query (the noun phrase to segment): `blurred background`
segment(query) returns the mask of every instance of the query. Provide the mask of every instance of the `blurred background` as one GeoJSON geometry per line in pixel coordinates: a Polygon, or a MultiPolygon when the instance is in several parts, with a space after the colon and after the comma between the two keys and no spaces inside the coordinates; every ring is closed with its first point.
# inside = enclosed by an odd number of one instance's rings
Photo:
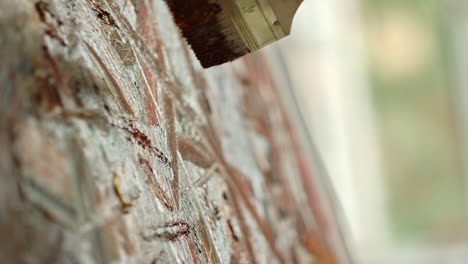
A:
{"type": "Polygon", "coordinates": [[[359,263],[394,264],[468,263],[468,58],[468,0],[305,0],[295,19],[292,36],[278,44],[284,53],[312,135],[331,177],[338,197],[343,207],[349,228],[349,241],[359,263]]]}

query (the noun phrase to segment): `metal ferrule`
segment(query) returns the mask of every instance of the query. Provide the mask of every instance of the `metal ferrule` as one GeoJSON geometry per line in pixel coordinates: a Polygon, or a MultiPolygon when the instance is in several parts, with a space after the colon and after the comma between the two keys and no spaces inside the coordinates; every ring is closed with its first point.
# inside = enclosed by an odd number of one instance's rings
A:
{"type": "Polygon", "coordinates": [[[285,37],[290,34],[291,26],[294,15],[302,0],[221,0],[224,6],[234,23],[238,32],[246,46],[251,51],[257,50],[269,44],[285,37]]]}

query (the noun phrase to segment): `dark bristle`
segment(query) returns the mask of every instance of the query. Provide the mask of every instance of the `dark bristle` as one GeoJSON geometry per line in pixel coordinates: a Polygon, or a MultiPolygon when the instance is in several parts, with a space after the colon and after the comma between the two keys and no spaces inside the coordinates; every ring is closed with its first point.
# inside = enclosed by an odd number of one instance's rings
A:
{"type": "Polygon", "coordinates": [[[239,57],[249,53],[249,49],[244,44],[228,14],[224,11],[220,0],[166,0],[169,7],[175,18],[175,21],[181,30],[183,35],[187,40],[194,51],[202,66],[206,68],[234,60],[239,57]]]}

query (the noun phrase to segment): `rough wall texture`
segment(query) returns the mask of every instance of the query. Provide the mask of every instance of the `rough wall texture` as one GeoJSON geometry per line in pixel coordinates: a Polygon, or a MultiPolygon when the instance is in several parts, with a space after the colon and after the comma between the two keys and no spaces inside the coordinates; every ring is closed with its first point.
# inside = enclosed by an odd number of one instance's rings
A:
{"type": "Polygon", "coordinates": [[[281,69],[268,68],[275,54],[259,53],[231,64],[208,70],[202,69],[178,32],[164,2],[160,0],[52,0],[48,1],[4,0],[0,2],[0,239],[0,263],[325,263],[348,262],[333,208],[313,159],[288,96],[288,88],[281,69]]]}

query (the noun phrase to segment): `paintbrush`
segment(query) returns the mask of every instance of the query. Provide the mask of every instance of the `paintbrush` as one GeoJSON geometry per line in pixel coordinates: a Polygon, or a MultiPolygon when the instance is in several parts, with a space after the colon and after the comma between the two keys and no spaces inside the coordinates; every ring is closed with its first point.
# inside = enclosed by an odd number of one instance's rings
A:
{"type": "Polygon", "coordinates": [[[294,15],[302,0],[166,0],[178,26],[204,68],[210,67],[234,60],[246,54],[257,50],[269,44],[289,35],[294,15]]]}

